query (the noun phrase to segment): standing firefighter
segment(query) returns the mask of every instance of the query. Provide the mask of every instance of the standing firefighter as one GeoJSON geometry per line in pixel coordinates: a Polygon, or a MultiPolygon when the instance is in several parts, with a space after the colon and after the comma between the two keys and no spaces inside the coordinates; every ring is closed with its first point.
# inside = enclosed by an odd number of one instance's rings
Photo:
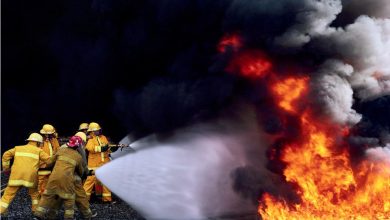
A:
{"type": "Polygon", "coordinates": [[[85,219],[92,218],[90,217],[94,217],[97,215],[96,211],[93,213],[91,212],[89,200],[87,195],[83,187],[82,180],[83,177],[84,179],[87,175],[91,175],[93,172],[92,170],[88,170],[85,148],[84,149],[87,139],[86,134],[82,132],[78,132],[74,135],[80,137],[83,141],[83,142],[82,146],[79,146],[77,150],[80,153],[81,157],[82,155],[84,172],[82,176],[77,176],[79,175],[75,174],[75,184],[76,200],[76,204],[80,211],[83,215],[85,219]]]}
{"type": "Polygon", "coordinates": [[[14,161],[11,169],[11,173],[9,178],[8,185],[5,190],[4,194],[1,199],[1,213],[2,215],[6,213],[9,205],[12,201],[19,189],[23,186],[28,188],[28,192],[31,198],[32,202],[32,210],[34,211],[38,203],[39,193],[37,187],[37,175],[40,162],[47,163],[45,164],[50,165],[54,162],[50,158],[39,146],[43,142],[43,138],[40,134],[36,133],[32,133],[26,141],[28,141],[28,145],[17,146],[5,152],[2,159],[3,170],[8,171],[10,167],[10,162],[13,157],[14,161]]]}
{"type": "MultiPolygon", "coordinates": [[[[51,157],[56,154],[60,146],[55,134],[56,134],[55,128],[51,125],[49,124],[45,124],[40,131],[40,132],[43,136],[43,141],[42,150],[46,153],[51,157]]],[[[40,168],[38,172],[38,186],[39,194],[42,194],[45,189],[48,180],[51,173],[51,170],[46,167],[45,164],[41,163],[40,168]]]]}
{"type": "Polygon", "coordinates": [[[77,148],[82,145],[82,140],[79,136],[74,136],[69,139],[66,147],[61,148],[53,158],[55,165],[51,174],[45,190],[43,193],[39,204],[34,213],[34,215],[40,218],[44,218],[49,209],[53,209],[57,208],[57,202],[63,203],[65,212],[64,213],[64,219],[73,219],[74,215],[75,195],[75,184],[74,173],[77,172],[79,176],[84,173],[83,166],[83,161],[82,156],[78,153],[77,148]]]}
{"type": "MultiPolygon", "coordinates": [[[[88,169],[95,171],[96,169],[110,161],[109,156],[110,151],[109,150],[108,141],[106,137],[102,134],[100,124],[93,122],[89,124],[88,132],[91,133],[86,146],[86,149],[89,153],[88,158],[88,169]]],[[[99,184],[98,180],[97,180],[95,175],[91,175],[93,176],[88,176],[84,184],[84,189],[89,199],[90,199],[91,193],[95,184],[99,184]]],[[[104,202],[111,202],[112,200],[110,191],[107,187],[103,185],[103,189],[102,200],[104,202]]]]}

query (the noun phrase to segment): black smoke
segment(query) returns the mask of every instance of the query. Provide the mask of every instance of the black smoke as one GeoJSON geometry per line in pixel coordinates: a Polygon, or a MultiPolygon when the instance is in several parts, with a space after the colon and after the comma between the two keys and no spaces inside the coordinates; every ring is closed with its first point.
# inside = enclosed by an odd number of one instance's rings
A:
{"type": "MultiPolygon", "coordinates": [[[[154,132],[168,132],[183,126],[216,117],[218,113],[238,97],[248,100],[258,106],[262,120],[260,122],[268,133],[275,134],[285,129],[273,109],[268,104],[273,102],[264,91],[264,83],[251,83],[236,74],[228,74],[224,70],[233,52],[221,54],[215,49],[219,41],[226,33],[238,33],[243,37],[244,49],[262,49],[274,62],[274,70],[279,73],[286,72],[292,62],[308,75],[314,75],[312,85],[317,104],[338,123],[347,125],[359,122],[361,113],[363,120],[357,126],[357,137],[377,138],[383,141],[389,126],[388,98],[380,98],[388,89],[388,72],[380,71],[379,78],[372,77],[368,71],[372,68],[385,69],[381,64],[384,59],[380,50],[369,50],[385,45],[377,35],[365,35],[371,33],[383,34],[388,20],[376,19],[372,8],[364,10],[353,1],[327,0],[316,1],[270,0],[163,0],[159,1],[101,0],[78,1],[74,0],[47,1],[5,0],[2,6],[3,17],[2,96],[2,142],[3,150],[22,143],[30,132],[38,131],[44,123],[52,123],[62,135],[71,135],[81,122],[99,121],[108,136],[117,141],[130,132],[142,135],[154,132]],[[361,17],[362,12],[369,15],[361,17]]],[[[256,181],[263,177],[244,178],[254,173],[243,168],[237,175],[242,181],[237,183],[236,190],[250,186],[243,180],[256,181]]],[[[360,138],[353,143],[360,143],[360,138]]]]}

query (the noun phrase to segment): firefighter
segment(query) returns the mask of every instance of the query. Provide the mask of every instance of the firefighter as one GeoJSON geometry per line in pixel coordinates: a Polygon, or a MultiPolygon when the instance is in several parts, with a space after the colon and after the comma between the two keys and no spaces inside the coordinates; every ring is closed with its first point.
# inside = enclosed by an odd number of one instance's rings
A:
{"type": "Polygon", "coordinates": [[[48,154],[46,154],[39,146],[43,143],[43,138],[40,134],[36,133],[31,133],[27,140],[28,144],[21,146],[17,146],[7,151],[3,154],[2,163],[4,171],[9,171],[10,167],[10,162],[12,158],[14,159],[9,178],[8,185],[5,190],[4,194],[1,199],[1,213],[2,215],[6,213],[9,205],[12,201],[19,189],[23,186],[28,188],[28,192],[31,198],[32,202],[32,210],[34,211],[38,203],[39,197],[39,193],[37,187],[37,176],[39,165],[42,162],[50,166],[53,162],[48,154]]]}
{"type": "MultiPolygon", "coordinates": [[[[76,173],[74,174],[75,182],[75,203],[77,207],[82,214],[85,219],[89,219],[98,215],[96,211],[91,212],[90,205],[86,193],[83,188],[82,182],[82,178],[84,178],[89,174],[88,170],[86,157],[84,148],[87,140],[86,134],[82,132],[78,132],[74,135],[80,137],[82,140],[82,145],[78,147],[77,148],[78,153],[79,152],[82,157],[83,161],[83,168],[84,172],[81,176],[76,173]]],[[[57,199],[56,204],[53,208],[49,210],[48,217],[48,219],[57,219],[58,217],[58,212],[55,211],[59,209],[61,205],[61,201],[57,199]]],[[[61,148],[68,147],[65,143],[61,148]]]]}
{"type": "Polygon", "coordinates": [[[85,171],[82,176],[75,176],[76,204],[76,205],[80,211],[86,219],[97,216],[97,212],[96,211],[92,212],[90,208],[90,204],[88,198],[88,197],[83,187],[82,180],[83,179],[88,175],[89,175],[93,174],[93,170],[89,171],[88,169],[86,156],[85,151],[85,145],[87,141],[87,137],[85,133],[81,132],[78,132],[74,135],[79,137],[83,140],[83,144],[79,147],[78,146],[78,150],[83,159],[83,164],[85,171]]]}
{"type": "MultiPolygon", "coordinates": [[[[109,154],[110,152],[107,139],[102,133],[100,125],[97,123],[93,122],[89,124],[88,132],[90,132],[90,138],[87,143],[86,149],[89,153],[88,158],[88,169],[95,171],[99,167],[109,162],[110,161],[109,154]]],[[[94,186],[97,184],[102,184],[96,179],[95,175],[91,175],[93,176],[88,176],[84,184],[84,190],[85,190],[89,201],[94,186]]],[[[106,186],[102,185],[102,202],[112,202],[111,193],[109,189],[106,186]]]]}
{"type": "MultiPolygon", "coordinates": [[[[48,124],[44,124],[40,132],[43,136],[43,141],[42,150],[48,154],[51,157],[56,154],[60,146],[58,140],[55,135],[56,133],[55,129],[52,125],[48,124]]],[[[48,180],[51,173],[51,170],[45,167],[45,164],[41,164],[38,173],[38,186],[39,194],[42,194],[45,189],[48,180]]]]}
{"type": "Polygon", "coordinates": [[[53,170],[49,178],[46,189],[43,193],[38,206],[34,212],[34,215],[39,218],[45,218],[48,210],[58,208],[57,204],[59,203],[64,205],[64,219],[73,219],[74,215],[74,209],[76,193],[75,192],[75,184],[74,173],[76,172],[81,176],[84,172],[82,156],[77,152],[77,148],[82,145],[82,139],[77,136],[72,136],[67,144],[67,147],[63,147],[54,155],[53,159],[55,163],[53,170]]]}
{"type": "Polygon", "coordinates": [[[88,127],[89,127],[88,123],[81,123],[78,130],[79,131],[84,133],[87,134],[88,127]]]}

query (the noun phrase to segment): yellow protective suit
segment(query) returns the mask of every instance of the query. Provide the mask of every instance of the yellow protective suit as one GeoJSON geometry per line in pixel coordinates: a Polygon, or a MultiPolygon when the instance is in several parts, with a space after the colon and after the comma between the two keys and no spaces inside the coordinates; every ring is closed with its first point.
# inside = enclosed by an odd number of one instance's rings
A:
{"type": "Polygon", "coordinates": [[[5,213],[8,209],[9,204],[10,204],[18,191],[22,186],[29,188],[29,192],[32,202],[32,210],[35,210],[35,208],[38,203],[38,198],[39,194],[37,188],[37,174],[40,162],[44,162],[50,166],[53,162],[48,154],[47,154],[41,149],[35,146],[35,142],[29,142],[27,145],[17,146],[9,150],[4,153],[2,158],[3,170],[8,170],[10,166],[10,162],[12,158],[14,159],[7,187],[1,200],[1,214],[5,213]]]}
{"type": "MultiPolygon", "coordinates": [[[[84,190],[81,177],[80,178],[79,174],[75,173],[74,180],[75,178],[75,203],[77,207],[82,214],[84,218],[84,219],[88,219],[92,217],[92,213],[90,208],[90,204],[88,200],[88,198],[85,191],[84,190]]],[[[48,216],[47,214],[48,219],[58,219],[58,211],[61,207],[61,199],[57,199],[54,204],[52,208],[48,212],[48,216]]],[[[83,166],[84,174],[82,175],[87,175],[88,169],[87,164],[87,160],[85,157],[85,153],[84,146],[81,146],[77,148],[77,150],[80,154],[82,157],[83,161],[82,166],[83,166]]],[[[61,148],[65,148],[68,146],[65,144],[61,146],[61,148]]]]}
{"type": "MultiPolygon", "coordinates": [[[[109,155],[110,151],[102,152],[102,147],[108,144],[108,142],[107,138],[103,135],[101,135],[97,136],[92,133],[91,137],[88,140],[86,147],[86,149],[89,153],[88,158],[88,169],[93,170],[95,170],[101,166],[109,162],[110,160],[109,155]]],[[[91,193],[95,184],[97,184],[97,180],[95,175],[91,176],[88,176],[83,186],[86,193],[88,197],[88,199],[90,199],[91,193]]],[[[102,199],[104,202],[108,202],[112,201],[111,195],[111,191],[105,186],[103,184],[103,190],[102,199]]]]}
{"type": "Polygon", "coordinates": [[[74,175],[76,171],[80,175],[84,172],[83,167],[83,161],[82,156],[78,153],[76,149],[66,148],[61,148],[53,157],[54,162],[55,160],[55,165],[49,178],[46,188],[41,197],[40,203],[33,214],[39,217],[44,218],[48,210],[55,208],[57,203],[57,199],[60,199],[60,203],[64,203],[64,211],[65,209],[64,218],[67,219],[73,219],[74,213],[74,207],[76,195],[75,182],[74,175]]]}
{"type": "MultiPolygon", "coordinates": [[[[42,169],[38,171],[38,188],[39,194],[42,194],[46,187],[49,176],[51,173],[51,171],[49,170],[44,170],[45,166],[46,167],[44,163],[43,162],[40,166],[40,169],[42,169]]],[[[49,139],[45,139],[43,143],[42,150],[48,154],[51,158],[57,152],[60,147],[57,138],[51,138],[49,139]]]]}

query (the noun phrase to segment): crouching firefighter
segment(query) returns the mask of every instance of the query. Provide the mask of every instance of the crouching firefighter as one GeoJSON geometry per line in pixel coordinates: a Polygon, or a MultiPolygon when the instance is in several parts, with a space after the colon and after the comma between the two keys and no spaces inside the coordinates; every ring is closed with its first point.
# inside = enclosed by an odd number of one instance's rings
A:
{"type": "Polygon", "coordinates": [[[38,204],[39,191],[38,193],[37,183],[38,181],[37,175],[40,162],[46,163],[47,165],[51,165],[53,162],[48,154],[46,154],[43,150],[39,148],[43,141],[43,137],[37,133],[33,133],[27,138],[28,143],[27,145],[17,146],[5,152],[2,159],[3,169],[4,170],[9,172],[10,162],[13,157],[14,161],[11,170],[8,185],[5,190],[4,194],[1,199],[1,215],[6,215],[9,205],[12,201],[16,194],[20,189],[23,186],[28,188],[28,192],[31,198],[32,202],[32,210],[33,212],[38,204]]]}
{"type": "Polygon", "coordinates": [[[38,206],[34,212],[34,215],[39,218],[45,218],[47,212],[51,209],[58,209],[57,202],[63,203],[64,209],[64,219],[73,219],[74,215],[75,195],[75,182],[74,173],[76,172],[80,175],[84,173],[83,166],[83,161],[82,157],[77,150],[78,147],[82,145],[82,140],[79,136],[74,136],[69,139],[66,147],[60,148],[57,153],[53,157],[55,164],[49,179],[45,190],[41,196],[41,199],[38,206]]]}
{"type": "MultiPolygon", "coordinates": [[[[75,204],[78,209],[82,214],[84,219],[90,219],[97,216],[97,212],[95,211],[92,212],[90,208],[90,204],[87,197],[86,193],[83,188],[82,179],[85,179],[87,175],[91,175],[93,174],[92,170],[88,170],[86,157],[84,148],[87,138],[85,133],[82,132],[78,132],[74,135],[81,138],[83,142],[81,146],[78,146],[76,150],[79,152],[82,157],[83,161],[83,169],[84,173],[81,177],[76,171],[74,174],[75,183],[74,181],[75,189],[75,204]]],[[[55,206],[53,205],[52,209],[48,210],[47,219],[58,219],[58,211],[61,207],[61,200],[57,198],[55,206]]],[[[67,148],[69,145],[65,144],[60,147],[63,148],[67,148]]]]}

